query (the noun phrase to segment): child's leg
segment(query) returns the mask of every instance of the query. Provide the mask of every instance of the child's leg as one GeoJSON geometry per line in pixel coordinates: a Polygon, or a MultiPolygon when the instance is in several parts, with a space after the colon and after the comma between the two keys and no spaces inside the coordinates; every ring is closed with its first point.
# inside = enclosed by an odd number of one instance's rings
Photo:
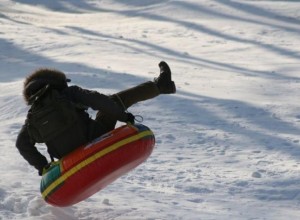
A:
{"type": "Polygon", "coordinates": [[[124,90],[111,96],[111,98],[125,110],[129,108],[131,106],[139,102],[151,99],[159,95],[160,94],[159,90],[157,86],[154,82],[148,81],[150,82],[146,82],[139,85],[126,90],[124,90]]]}
{"type": "Polygon", "coordinates": [[[174,82],[172,81],[171,76],[171,72],[170,68],[166,62],[163,61],[159,63],[160,73],[159,77],[153,82],[151,81],[147,82],[126,90],[120,92],[111,96],[113,100],[124,108],[124,110],[125,110],[134,104],[138,102],[143,101],[154,98],[155,97],[161,94],[171,94],[176,92],[176,87],[174,82]]]}
{"type": "MultiPolygon", "coordinates": [[[[145,83],[144,83],[126,90],[122,91],[111,96],[110,97],[120,106],[125,110],[134,104],[138,102],[147,100],[155,97],[159,95],[160,94],[158,89],[155,83],[150,81],[145,83]]],[[[109,131],[114,129],[117,122],[116,120],[108,116],[99,111],[96,116],[95,120],[99,122],[104,125],[108,132],[109,131]]]]}
{"type": "MultiPolygon", "coordinates": [[[[171,78],[171,71],[167,63],[163,62],[159,63],[160,70],[160,74],[158,78],[154,82],[150,81],[143,83],[139,85],[122,91],[118,93],[114,94],[109,97],[113,100],[124,109],[124,111],[134,104],[139,103],[137,102],[148,100],[153,98],[161,94],[171,94],[176,92],[176,87],[174,83],[171,78]]],[[[98,112],[95,120],[101,122],[109,130],[113,130],[115,127],[117,121],[102,113],[98,112]]]]}

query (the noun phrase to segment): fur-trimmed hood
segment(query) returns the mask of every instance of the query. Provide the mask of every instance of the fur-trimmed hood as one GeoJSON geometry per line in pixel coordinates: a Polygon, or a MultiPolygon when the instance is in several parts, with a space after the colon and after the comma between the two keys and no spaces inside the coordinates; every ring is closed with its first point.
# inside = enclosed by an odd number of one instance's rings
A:
{"type": "Polygon", "coordinates": [[[53,88],[60,90],[61,90],[67,87],[67,82],[70,82],[70,80],[66,78],[66,76],[63,72],[53,69],[46,68],[42,68],[35,71],[26,77],[25,81],[24,82],[23,95],[24,99],[27,104],[31,104],[29,102],[30,98],[34,95],[41,89],[47,85],[49,85],[53,88]]]}

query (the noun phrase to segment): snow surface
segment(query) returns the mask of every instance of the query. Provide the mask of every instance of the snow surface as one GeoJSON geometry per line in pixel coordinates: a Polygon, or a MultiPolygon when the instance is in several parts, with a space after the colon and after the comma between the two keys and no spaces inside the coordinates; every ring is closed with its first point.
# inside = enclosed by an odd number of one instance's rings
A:
{"type": "MultiPolygon", "coordinates": [[[[0,140],[1,153],[0,184],[0,219],[44,220],[93,219],[173,219],[235,220],[240,219],[300,219],[300,79],[299,75],[300,63],[300,2],[296,0],[142,0],[63,0],[59,1],[35,0],[1,0],[0,5],[0,140]],[[178,91],[176,95],[163,95],[155,99],[134,105],[129,111],[144,116],[144,123],[152,129],[157,139],[156,148],[148,161],[87,200],[68,208],[58,208],[47,205],[40,196],[39,189],[40,178],[35,170],[22,159],[14,146],[16,137],[26,115],[27,108],[22,99],[22,84],[25,76],[36,68],[46,66],[62,70],[72,79],[72,83],[104,93],[110,94],[152,79],[158,75],[158,63],[162,59],[170,64],[178,91]]],[[[40,146],[44,153],[46,147],[40,146]]]]}

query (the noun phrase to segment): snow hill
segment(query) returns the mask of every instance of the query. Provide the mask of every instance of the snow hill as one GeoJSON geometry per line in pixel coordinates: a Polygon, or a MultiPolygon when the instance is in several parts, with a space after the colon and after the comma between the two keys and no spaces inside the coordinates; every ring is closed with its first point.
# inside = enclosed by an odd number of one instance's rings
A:
{"type": "MultiPolygon", "coordinates": [[[[300,219],[300,71],[300,2],[295,0],[98,0],[0,0],[0,144],[0,219],[45,220],[67,220],[71,219],[92,220],[104,219],[131,220],[135,219],[192,220],[231,220],[260,219],[281,220],[300,219]],[[176,95],[163,95],[155,99],[138,104],[130,109],[132,113],[144,116],[143,123],[151,128],[156,136],[156,148],[148,161],[87,200],[69,208],[57,208],[47,205],[40,196],[39,189],[40,178],[35,170],[24,161],[14,146],[16,137],[25,118],[27,109],[22,98],[22,83],[27,74],[40,67],[51,67],[64,71],[74,84],[108,94],[120,91],[158,76],[158,63],[162,60],[169,62],[178,91],[176,95]]],[[[45,153],[45,147],[41,145],[39,149],[45,153]]]]}

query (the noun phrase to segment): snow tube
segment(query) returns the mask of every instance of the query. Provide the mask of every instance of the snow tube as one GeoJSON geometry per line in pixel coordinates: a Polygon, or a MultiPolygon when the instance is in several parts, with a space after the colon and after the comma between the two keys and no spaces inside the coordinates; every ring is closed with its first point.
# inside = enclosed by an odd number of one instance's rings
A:
{"type": "Polygon", "coordinates": [[[46,202],[52,205],[61,207],[73,205],[89,197],[103,188],[124,174],[135,168],[149,157],[153,149],[155,143],[155,139],[151,130],[147,127],[141,124],[132,125],[128,124],[120,127],[112,131],[101,136],[90,143],[79,148],[74,151],[53,164],[48,171],[42,177],[40,190],[43,197],[46,202]]]}

